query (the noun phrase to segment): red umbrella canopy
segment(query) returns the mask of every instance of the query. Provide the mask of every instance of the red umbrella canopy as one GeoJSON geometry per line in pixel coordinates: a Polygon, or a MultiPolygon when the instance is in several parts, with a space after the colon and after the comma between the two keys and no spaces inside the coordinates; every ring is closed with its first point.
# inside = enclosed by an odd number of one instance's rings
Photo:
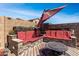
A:
{"type": "Polygon", "coordinates": [[[52,10],[44,10],[44,11],[40,19],[38,24],[37,25],[39,28],[43,23],[43,22],[47,20],[48,19],[53,16],[65,7],[66,5],[59,7],[52,10]]]}

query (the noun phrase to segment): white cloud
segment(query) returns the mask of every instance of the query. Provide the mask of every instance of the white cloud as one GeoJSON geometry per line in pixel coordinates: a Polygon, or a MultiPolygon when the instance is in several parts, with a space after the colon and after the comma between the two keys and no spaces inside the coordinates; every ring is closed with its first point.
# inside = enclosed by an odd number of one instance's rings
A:
{"type": "Polygon", "coordinates": [[[2,13],[2,14],[14,17],[26,18],[27,19],[39,18],[41,16],[41,12],[34,11],[30,10],[26,10],[14,9],[2,8],[0,9],[0,13],[2,13]]]}
{"type": "Polygon", "coordinates": [[[6,9],[7,11],[16,13],[24,15],[28,16],[26,15],[31,16],[37,16],[41,15],[36,12],[31,10],[18,10],[6,9]]]}
{"type": "MultiPolygon", "coordinates": [[[[26,10],[16,9],[12,9],[8,8],[10,9],[6,8],[6,5],[9,6],[6,4],[0,4],[0,15],[4,16],[2,15],[7,16],[11,16],[15,18],[18,17],[16,18],[21,18],[25,19],[23,18],[28,19],[38,18],[39,17],[40,19],[42,12],[40,11],[41,12],[31,10],[27,10],[26,8],[26,10]]],[[[71,15],[68,14],[58,13],[51,18],[46,21],[47,22],[54,24],[63,23],[68,23],[79,22],[79,14],[76,13],[71,15]]],[[[9,5],[10,7],[10,4],[9,5]]]]}
{"type": "Polygon", "coordinates": [[[79,15],[77,13],[73,14],[72,15],[59,13],[60,14],[57,14],[48,20],[46,22],[54,24],[67,23],[72,23],[79,22],[79,15]]]}

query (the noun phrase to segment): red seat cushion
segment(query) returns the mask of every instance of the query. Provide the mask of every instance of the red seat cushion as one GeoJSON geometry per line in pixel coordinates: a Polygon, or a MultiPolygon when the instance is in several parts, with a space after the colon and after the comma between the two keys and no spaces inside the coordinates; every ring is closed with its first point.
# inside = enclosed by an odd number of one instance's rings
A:
{"type": "Polygon", "coordinates": [[[31,38],[31,42],[33,42],[39,39],[41,37],[34,37],[36,38],[31,38]]]}
{"type": "Polygon", "coordinates": [[[49,38],[52,36],[46,35],[45,35],[42,37],[49,38]]]}

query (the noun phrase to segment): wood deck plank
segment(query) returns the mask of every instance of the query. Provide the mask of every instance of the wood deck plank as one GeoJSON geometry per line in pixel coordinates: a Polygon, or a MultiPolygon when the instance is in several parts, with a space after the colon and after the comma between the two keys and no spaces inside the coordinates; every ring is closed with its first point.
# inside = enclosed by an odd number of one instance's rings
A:
{"type": "Polygon", "coordinates": [[[75,48],[69,47],[68,46],[68,50],[65,52],[72,56],[79,56],[79,50],[75,48]]]}

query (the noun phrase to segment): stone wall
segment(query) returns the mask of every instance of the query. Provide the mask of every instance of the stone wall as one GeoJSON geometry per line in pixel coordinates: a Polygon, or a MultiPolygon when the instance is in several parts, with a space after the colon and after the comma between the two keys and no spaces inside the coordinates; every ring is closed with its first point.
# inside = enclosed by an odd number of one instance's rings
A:
{"type": "Polygon", "coordinates": [[[28,21],[28,20],[17,19],[9,18],[11,17],[0,16],[0,47],[4,48],[5,43],[7,43],[7,37],[8,33],[12,30],[14,26],[19,26],[30,27],[34,27],[36,24],[33,22],[28,21]]]}
{"type": "Polygon", "coordinates": [[[0,49],[4,49],[4,17],[0,17],[0,49]]]}
{"type": "MultiPolygon", "coordinates": [[[[65,30],[74,30],[74,34],[76,37],[76,41],[77,39],[76,46],[79,42],[79,23],[67,23],[63,24],[46,24],[46,26],[43,26],[47,28],[46,29],[48,28],[49,29],[55,29],[55,30],[59,29],[62,30],[60,29],[65,30]]],[[[74,41],[73,42],[74,44],[74,41]]],[[[44,24],[44,25],[45,25],[45,24],[44,24]]]]}

